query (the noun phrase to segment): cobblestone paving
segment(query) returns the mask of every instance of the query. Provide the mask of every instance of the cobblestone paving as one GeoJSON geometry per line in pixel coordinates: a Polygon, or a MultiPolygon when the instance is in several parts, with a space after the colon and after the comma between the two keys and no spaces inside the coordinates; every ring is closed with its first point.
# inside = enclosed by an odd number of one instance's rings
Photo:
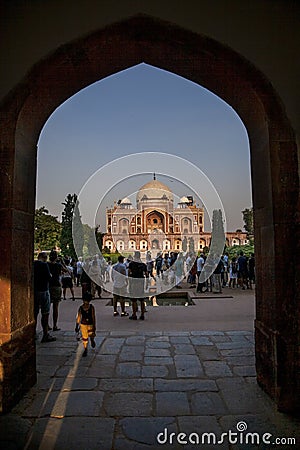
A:
{"type": "Polygon", "coordinates": [[[37,343],[38,383],[9,414],[0,418],[0,448],[5,450],[28,449],[51,450],[72,450],[76,448],[83,450],[145,450],[150,448],[179,449],[238,449],[271,448],[264,444],[256,445],[239,443],[230,445],[225,436],[223,444],[213,443],[214,436],[218,439],[230,430],[237,432],[237,423],[245,422],[248,432],[272,433],[274,437],[288,436],[298,438],[298,446],[283,446],[279,448],[299,448],[299,422],[275,411],[272,403],[256,384],[253,333],[249,331],[148,332],[112,332],[98,333],[96,349],[90,349],[87,358],[82,358],[82,344],[74,339],[74,332],[57,332],[57,342],[46,344],[37,343]],[[200,444],[204,433],[211,433],[211,443],[200,444]],[[160,443],[156,439],[160,432],[160,443]],[[198,446],[197,437],[201,440],[198,446]]]}

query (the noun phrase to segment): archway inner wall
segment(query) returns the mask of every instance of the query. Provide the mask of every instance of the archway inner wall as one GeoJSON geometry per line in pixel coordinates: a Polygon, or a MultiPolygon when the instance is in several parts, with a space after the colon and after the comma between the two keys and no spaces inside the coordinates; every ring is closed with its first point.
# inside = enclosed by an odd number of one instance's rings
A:
{"type": "Polygon", "coordinates": [[[1,172],[5,181],[1,186],[0,209],[1,222],[0,237],[3,244],[3,263],[1,267],[0,290],[1,315],[0,332],[2,362],[0,399],[2,412],[8,410],[36,380],[32,285],[33,225],[34,216],[37,143],[40,131],[48,117],[61,103],[84,87],[107,76],[142,62],[173,72],[205,87],[222,98],[236,110],[246,126],[250,140],[253,199],[255,214],[255,239],[257,276],[256,297],[256,321],[255,325],[257,374],[258,381],[275,400],[279,409],[294,412],[299,406],[299,318],[298,283],[299,263],[296,258],[299,233],[297,211],[298,189],[297,150],[294,135],[275,92],[261,73],[233,51],[210,39],[148,17],[136,17],[109,27],[63,47],[33,68],[24,81],[12,92],[1,106],[1,172]],[[284,272],[285,284],[281,283],[284,272]]]}

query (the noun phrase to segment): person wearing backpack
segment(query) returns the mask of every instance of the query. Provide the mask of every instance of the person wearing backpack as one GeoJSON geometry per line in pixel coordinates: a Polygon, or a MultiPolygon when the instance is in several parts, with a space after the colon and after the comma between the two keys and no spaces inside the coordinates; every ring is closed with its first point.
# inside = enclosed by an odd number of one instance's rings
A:
{"type": "Polygon", "coordinates": [[[137,320],[137,311],[138,309],[137,304],[137,300],[139,300],[141,305],[141,311],[140,320],[144,320],[145,306],[144,302],[145,294],[145,290],[144,286],[145,282],[145,279],[148,275],[147,270],[147,266],[141,260],[139,251],[135,251],[133,259],[129,264],[128,268],[129,286],[129,292],[132,302],[132,315],[128,318],[132,320],[137,320]]]}

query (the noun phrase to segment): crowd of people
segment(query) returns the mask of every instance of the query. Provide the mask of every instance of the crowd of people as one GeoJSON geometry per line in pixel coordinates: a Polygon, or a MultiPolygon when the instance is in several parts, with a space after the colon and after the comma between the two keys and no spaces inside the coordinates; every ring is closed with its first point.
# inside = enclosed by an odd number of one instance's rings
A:
{"type": "Polygon", "coordinates": [[[113,316],[129,317],[130,320],[137,320],[137,313],[140,308],[139,320],[144,320],[146,311],[145,298],[154,296],[150,286],[161,284],[167,290],[173,287],[180,289],[180,284],[183,279],[199,293],[209,292],[221,293],[223,287],[250,289],[255,281],[255,263],[254,254],[247,258],[241,250],[238,256],[230,258],[227,252],[222,255],[197,255],[193,253],[172,252],[163,254],[159,252],[154,259],[148,250],[144,263],[139,251],[135,251],[133,256],[124,257],[120,254],[117,262],[113,264],[111,258],[106,259],[101,255],[96,255],[92,258],[73,260],[68,257],[62,259],[54,249],[48,257],[47,252],[40,252],[34,264],[34,315],[36,324],[40,310],[43,334],[41,342],[51,342],[57,339],[49,331],[58,331],[58,315],[59,303],[62,298],[66,300],[67,290],[70,290],[72,300],[75,301],[74,285],[81,287],[83,303],[78,310],[75,329],[77,333],[80,327],[84,349],[84,356],[86,356],[89,337],[93,348],[95,342],[96,324],[94,307],[89,302],[97,296],[101,298],[102,290],[106,288],[109,282],[109,289],[113,294],[113,316]],[[125,305],[129,298],[131,302],[132,312],[131,316],[126,310],[125,305]],[[49,327],[49,317],[51,303],[53,327],[49,327]],[[119,313],[118,309],[118,303],[121,309],[119,313]]]}

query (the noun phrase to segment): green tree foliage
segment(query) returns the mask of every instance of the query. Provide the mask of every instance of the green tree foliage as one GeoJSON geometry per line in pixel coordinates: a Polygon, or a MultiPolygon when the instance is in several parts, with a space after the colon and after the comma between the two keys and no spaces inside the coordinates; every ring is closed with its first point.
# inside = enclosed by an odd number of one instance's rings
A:
{"type": "Polygon", "coordinates": [[[68,255],[72,258],[76,258],[76,254],[73,242],[72,231],[72,223],[75,206],[77,199],[77,194],[68,194],[65,200],[62,204],[64,205],[64,210],[62,214],[62,227],[60,243],[61,251],[64,256],[68,255]]]}
{"type": "Polygon", "coordinates": [[[83,227],[83,255],[86,259],[86,257],[91,257],[100,252],[102,253],[102,246],[104,233],[100,233],[99,230],[99,226],[94,229],[87,224],[84,224],[83,227]],[[96,237],[96,242],[95,240],[96,237]]]}
{"type": "Polygon", "coordinates": [[[79,201],[77,200],[75,204],[73,222],[73,236],[76,242],[76,247],[77,255],[78,257],[83,255],[84,237],[83,225],[81,221],[81,218],[79,208],[79,201]]]}
{"type": "Polygon", "coordinates": [[[100,229],[100,225],[96,226],[95,231],[96,242],[97,242],[100,252],[102,252],[103,244],[103,240],[105,233],[101,232],[100,229]]]}
{"type": "Polygon", "coordinates": [[[44,250],[50,250],[55,247],[59,246],[60,241],[60,237],[62,226],[57,217],[50,215],[48,210],[43,206],[35,210],[34,235],[34,244],[35,250],[41,251],[44,250]]]}
{"type": "Polygon", "coordinates": [[[244,224],[244,228],[247,233],[247,238],[251,241],[253,241],[254,233],[253,214],[253,207],[249,208],[246,208],[246,209],[242,211],[244,224]]]}
{"type": "Polygon", "coordinates": [[[225,251],[229,254],[229,258],[232,259],[232,257],[236,257],[239,256],[240,251],[244,251],[243,252],[246,257],[248,257],[252,254],[250,253],[254,253],[254,245],[252,244],[246,244],[244,245],[237,245],[229,247],[226,247],[225,251]]]}

